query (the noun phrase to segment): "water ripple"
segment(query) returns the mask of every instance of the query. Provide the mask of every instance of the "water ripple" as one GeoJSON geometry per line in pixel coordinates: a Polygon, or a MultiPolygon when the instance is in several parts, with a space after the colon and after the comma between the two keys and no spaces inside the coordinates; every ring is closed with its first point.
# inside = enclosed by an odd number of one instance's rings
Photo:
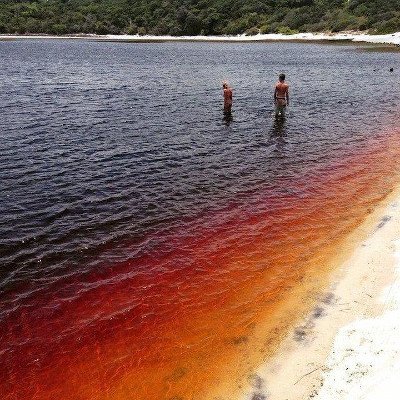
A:
{"type": "MultiPolygon", "coordinates": [[[[154,331],[166,329],[167,321],[175,321],[188,310],[198,319],[202,305],[209,310],[231,308],[229,313],[239,313],[238,326],[252,319],[247,310],[275,284],[273,278],[233,304],[225,300],[238,291],[237,284],[248,285],[256,278],[280,264],[288,276],[295,271],[297,264],[330,238],[335,213],[348,214],[346,201],[364,205],[375,202],[386,189],[367,195],[363,193],[378,165],[366,162],[370,147],[384,149],[390,132],[398,122],[393,116],[399,107],[400,81],[381,71],[396,62],[397,53],[363,53],[329,45],[277,43],[235,44],[118,44],[77,41],[28,41],[1,42],[0,80],[3,91],[0,103],[4,116],[0,122],[0,179],[1,185],[0,240],[0,323],[16,318],[14,326],[23,326],[30,314],[38,323],[27,336],[15,334],[9,326],[6,335],[15,340],[0,348],[0,354],[17,354],[17,349],[36,349],[38,357],[55,350],[65,339],[74,348],[84,335],[113,335],[115,326],[135,336],[140,328],[143,341],[151,340],[154,331]],[[292,104],[285,122],[273,121],[272,89],[277,74],[285,69],[291,85],[292,104]],[[227,78],[235,88],[233,122],[222,119],[220,82],[227,78]],[[209,289],[192,301],[196,289],[207,285],[209,289]],[[291,250],[284,254],[272,251],[277,245],[291,250]],[[67,309],[71,312],[65,325],[67,309]]],[[[350,218],[334,231],[338,236],[351,228],[350,218]]],[[[63,347],[60,351],[66,358],[69,352],[63,347]]]]}

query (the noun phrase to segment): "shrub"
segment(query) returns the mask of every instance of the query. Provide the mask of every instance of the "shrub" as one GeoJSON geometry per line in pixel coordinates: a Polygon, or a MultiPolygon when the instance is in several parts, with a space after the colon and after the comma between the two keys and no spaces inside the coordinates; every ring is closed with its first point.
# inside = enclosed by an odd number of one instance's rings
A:
{"type": "Polygon", "coordinates": [[[68,32],[66,25],[62,24],[53,24],[51,28],[51,33],[56,35],[60,35],[64,34],[68,32]]]}
{"type": "Polygon", "coordinates": [[[246,31],[247,27],[246,22],[247,24],[247,21],[240,19],[238,20],[230,21],[224,30],[224,33],[229,34],[240,34],[246,31]]]}
{"type": "Polygon", "coordinates": [[[400,18],[393,18],[388,21],[384,21],[377,23],[372,27],[372,32],[370,33],[377,34],[386,34],[394,32],[400,30],[400,18]]]}
{"type": "Polygon", "coordinates": [[[97,21],[95,25],[95,33],[99,35],[104,35],[108,33],[109,32],[107,28],[104,24],[103,22],[97,21]]]}
{"type": "Polygon", "coordinates": [[[283,26],[279,27],[277,32],[280,34],[288,35],[292,35],[298,33],[298,30],[293,30],[287,26],[283,26]]]}
{"type": "Polygon", "coordinates": [[[138,28],[136,24],[130,24],[126,29],[126,31],[125,29],[126,34],[130,35],[134,35],[138,33],[138,28]]]}
{"type": "Polygon", "coordinates": [[[304,32],[319,32],[328,30],[328,27],[326,23],[322,21],[314,24],[306,24],[301,27],[300,30],[304,32]]]}
{"type": "Polygon", "coordinates": [[[246,30],[245,34],[248,36],[253,36],[259,34],[260,30],[256,27],[252,27],[252,28],[246,30]]]}

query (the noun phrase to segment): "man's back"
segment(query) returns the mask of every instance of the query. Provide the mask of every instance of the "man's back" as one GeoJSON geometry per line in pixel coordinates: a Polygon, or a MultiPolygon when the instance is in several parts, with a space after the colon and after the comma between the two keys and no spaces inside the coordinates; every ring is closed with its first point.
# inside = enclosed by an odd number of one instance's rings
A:
{"type": "Polygon", "coordinates": [[[232,89],[229,87],[224,89],[224,98],[225,102],[232,104],[232,89]]]}
{"type": "Polygon", "coordinates": [[[282,99],[286,100],[286,99],[288,92],[289,86],[286,82],[278,81],[275,87],[275,92],[276,96],[274,96],[278,99],[282,99]]]}
{"type": "Polygon", "coordinates": [[[285,81],[285,74],[280,74],[279,77],[279,81],[276,83],[275,88],[274,94],[275,108],[275,116],[278,117],[278,116],[285,117],[285,110],[287,105],[289,105],[289,86],[285,81]]]}

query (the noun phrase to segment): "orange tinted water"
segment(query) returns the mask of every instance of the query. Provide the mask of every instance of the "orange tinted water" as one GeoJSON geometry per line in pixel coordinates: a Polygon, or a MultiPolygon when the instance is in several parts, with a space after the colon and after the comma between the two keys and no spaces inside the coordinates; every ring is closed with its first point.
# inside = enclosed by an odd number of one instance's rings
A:
{"type": "MultiPolygon", "coordinates": [[[[303,275],[321,267],[325,253],[340,242],[397,183],[400,151],[398,132],[392,130],[385,133],[387,138],[370,142],[356,154],[316,170],[308,169],[300,181],[282,182],[282,187],[290,187],[294,192],[277,195],[261,189],[256,197],[257,208],[228,206],[225,211],[214,215],[205,215],[186,226],[185,230],[175,229],[165,232],[169,245],[156,249],[153,253],[87,276],[83,280],[72,277],[49,287],[46,293],[38,293],[29,304],[24,304],[23,289],[9,295],[16,307],[3,320],[0,371],[0,391],[5,399],[171,399],[206,399],[208,391],[228,379],[225,373],[234,371],[237,360],[246,358],[246,345],[258,323],[269,315],[273,323],[282,294],[293,285],[300,285],[303,275]],[[141,274],[130,274],[137,265],[142,265],[141,274]]],[[[232,381],[240,377],[242,365],[238,365],[232,381]]]]}

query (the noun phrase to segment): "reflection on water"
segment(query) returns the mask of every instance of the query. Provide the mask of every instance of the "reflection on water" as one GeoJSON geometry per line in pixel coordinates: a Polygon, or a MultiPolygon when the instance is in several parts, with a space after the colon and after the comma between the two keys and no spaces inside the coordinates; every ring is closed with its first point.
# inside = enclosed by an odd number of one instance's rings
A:
{"type": "Polygon", "coordinates": [[[275,117],[274,120],[273,126],[271,130],[271,137],[283,137],[286,133],[285,129],[286,117],[275,117]]]}
{"type": "Polygon", "coordinates": [[[228,126],[230,125],[233,120],[233,117],[232,112],[225,112],[224,110],[223,115],[223,120],[225,125],[228,126]]]}
{"type": "Polygon", "coordinates": [[[6,399],[70,400],[161,399],[210,399],[203,393],[217,381],[223,382],[225,368],[233,365],[232,380],[236,379],[235,365],[247,365],[248,343],[261,315],[272,312],[276,300],[300,273],[306,261],[351,230],[392,187],[400,158],[393,128],[399,102],[400,82],[388,74],[373,73],[396,63],[396,53],[359,53],[346,46],[280,43],[183,43],[145,44],[48,41],[0,42],[0,80],[2,87],[0,106],[5,117],[0,120],[0,171],[2,210],[0,217],[0,391],[6,399]],[[276,74],[284,64],[291,85],[293,114],[282,120],[266,119],[266,98],[272,98],[276,74]],[[219,81],[227,75],[236,88],[234,124],[230,115],[221,118],[219,81]]]}
{"type": "Polygon", "coordinates": [[[285,149],[288,143],[288,137],[287,139],[288,134],[286,126],[287,122],[287,118],[277,117],[276,118],[275,113],[272,118],[273,120],[272,125],[267,132],[267,146],[272,147],[277,159],[282,159],[285,155],[285,149]]]}

